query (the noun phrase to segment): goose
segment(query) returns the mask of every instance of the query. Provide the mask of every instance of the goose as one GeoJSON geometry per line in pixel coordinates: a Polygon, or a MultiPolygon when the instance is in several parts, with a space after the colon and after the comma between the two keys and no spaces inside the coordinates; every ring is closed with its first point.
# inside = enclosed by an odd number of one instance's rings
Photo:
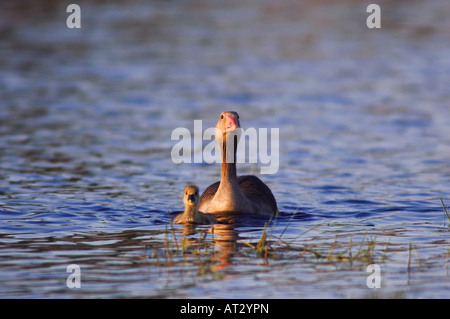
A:
{"type": "Polygon", "coordinates": [[[239,117],[238,113],[231,111],[221,112],[219,120],[216,126],[215,135],[221,154],[221,179],[207,187],[200,198],[199,210],[206,213],[215,214],[226,212],[232,212],[240,214],[260,214],[270,216],[278,212],[276,200],[269,187],[257,177],[252,175],[237,176],[236,167],[236,154],[237,144],[241,131],[239,117]]]}
{"type": "Polygon", "coordinates": [[[215,217],[209,214],[205,214],[198,211],[199,201],[199,188],[195,185],[187,185],[184,190],[183,200],[185,208],[184,212],[176,216],[174,220],[175,224],[212,224],[216,222],[215,217]]]}

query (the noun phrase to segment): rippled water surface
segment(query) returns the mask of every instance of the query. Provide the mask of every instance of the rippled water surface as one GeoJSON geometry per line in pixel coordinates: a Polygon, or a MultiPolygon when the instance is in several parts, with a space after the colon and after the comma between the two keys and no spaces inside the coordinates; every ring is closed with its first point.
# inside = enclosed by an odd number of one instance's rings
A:
{"type": "Polygon", "coordinates": [[[366,3],[358,1],[290,1],[277,4],[272,1],[80,1],[82,29],[66,28],[67,9],[57,1],[2,1],[0,9],[0,298],[113,298],[117,297],[202,298],[449,298],[450,223],[440,200],[450,206],[450,4],[446,0],[422,1],[382,1],[382,29],[366,28],[366,3]],[[269,222],[260,218],[241,218],[230,224],[189,228],[169,223],[176,212],[183,210],[182,194],[185,184],[196,183],[202,190],[219,178],[219,164],[175,164],[171,158],[171,132],[180,126],[193,130],[194,120],[203,120],[203,129],[214,126],[222,110],[237,110],[243,127],[280,128],[279,167],[277,174],[259,175],[261,164],[240,164],[239,174],[255,173],[273,189],[281,215],[269,222]],[[81,288],[67,288],[67,265],[78,264],[81,272],[81,288]],[[367,287],[368,264],[380,266],[381,289],[367,287]],[[266,244],[257,246],[262,236],[266,235],[266,244]]]}

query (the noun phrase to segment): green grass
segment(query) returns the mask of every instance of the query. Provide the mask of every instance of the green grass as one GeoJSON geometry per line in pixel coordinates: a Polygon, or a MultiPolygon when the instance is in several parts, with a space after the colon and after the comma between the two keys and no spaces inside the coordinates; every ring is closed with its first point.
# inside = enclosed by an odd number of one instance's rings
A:
{"type": "Polygon", "coordinates": [[[449,225],[446,226],[450,226],[450,214],[448,208],[446,207],[442,198],[440,198],[440,200],[444,210],[444,214],[446,215],[447,219],[448,219],[449,225]]]}
{"type": "MultiPolygon", "coordinates": [[[[352,237],[348,242],[340,240],[336,234],[333,242],[326,244],[322,242],[314,243],[307,241],[306,243],[301,240],[301,236],[307,233],[308,230],[291,240],[284,240],[282,237],[285,232],[286,227],[278,237],[274,235],[271,228],[269,233],[268,224],[266,224],[258,241],[254,244],[243,241],[238,241],[251,249],[250,251],[256,253],[257,258],[264,258],[264,265],[268,265],[270,259],[281,260],[284,258],[293,259],[298,258],[306,262],[310,255],[315,262],[348,262],[350,263],[357,262],[377,263],[384,262],[387,258],[389,243],[383,244],[377,241],[375,237],[371,238],[363,237],[360,243],[354,246],[352,237]]],[[[315,230],[319,225],[313,227],[315,230]]]]}

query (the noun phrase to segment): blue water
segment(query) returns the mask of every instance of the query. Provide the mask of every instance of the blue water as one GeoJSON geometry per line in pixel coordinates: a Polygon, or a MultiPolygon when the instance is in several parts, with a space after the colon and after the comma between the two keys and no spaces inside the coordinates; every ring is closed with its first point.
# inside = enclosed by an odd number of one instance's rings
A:
{"type": "Polygon", "coordinates": [[[112,298],[116,297],[201,298],[449,298],[449,224],[440,199],[450,206],[450,24],[450,7],[445,0],[424,3],[385,1],[382,6],[382,29],[370,30],[365,26],[365,6],[348,1],[314,4],[304,1],[275,4],[269,1],[236,1],[228,2],[182,1],[82,2],[82,29],[66,28],[67,9],[56,1],[42,7],[34,3],[1,2],[0,12],[0,298],[112,298]],[[193,128],[194,120],[203,119],[203,128],[213,127],[223,110],[238,111],[242,127],[280,128],[279,172],[269,175],[259,175],[260,164],[243,164],[238,167],[239,174],[256,174],[270,186],[278,202],[280,213],[277,219],[241,218],[235,224],[187,229],[170,223],[175,213],[183,210],[182,195],[184,186],[193,182],[203,190],[220,177],[219,164],[174,164],[170,156],[174,141],[169,137],[176,127],[193,128]],[[366,267],[370,262],[381,265],[381,289],[368,289],[366,267]],[[81,288],[67,288],[67,268],[72,263],[81,267],[81,288]],[[266,229],[270,243],[270,256],[261,257],[252,250],[266,229]],[[192,243],[183,255],[180,248],[185,237],[192,243]],[[362,255],[370,243],[375,243],[367,259],[362,255]]]}

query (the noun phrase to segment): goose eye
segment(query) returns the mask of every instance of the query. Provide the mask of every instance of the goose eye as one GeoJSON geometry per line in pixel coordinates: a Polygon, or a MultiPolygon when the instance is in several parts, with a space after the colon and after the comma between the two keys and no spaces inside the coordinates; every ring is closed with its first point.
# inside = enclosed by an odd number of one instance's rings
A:
{"type": "Polygon", "coordinates": [[[222,113],[221,118],[222,120],[224,117],[222,113]]]}

